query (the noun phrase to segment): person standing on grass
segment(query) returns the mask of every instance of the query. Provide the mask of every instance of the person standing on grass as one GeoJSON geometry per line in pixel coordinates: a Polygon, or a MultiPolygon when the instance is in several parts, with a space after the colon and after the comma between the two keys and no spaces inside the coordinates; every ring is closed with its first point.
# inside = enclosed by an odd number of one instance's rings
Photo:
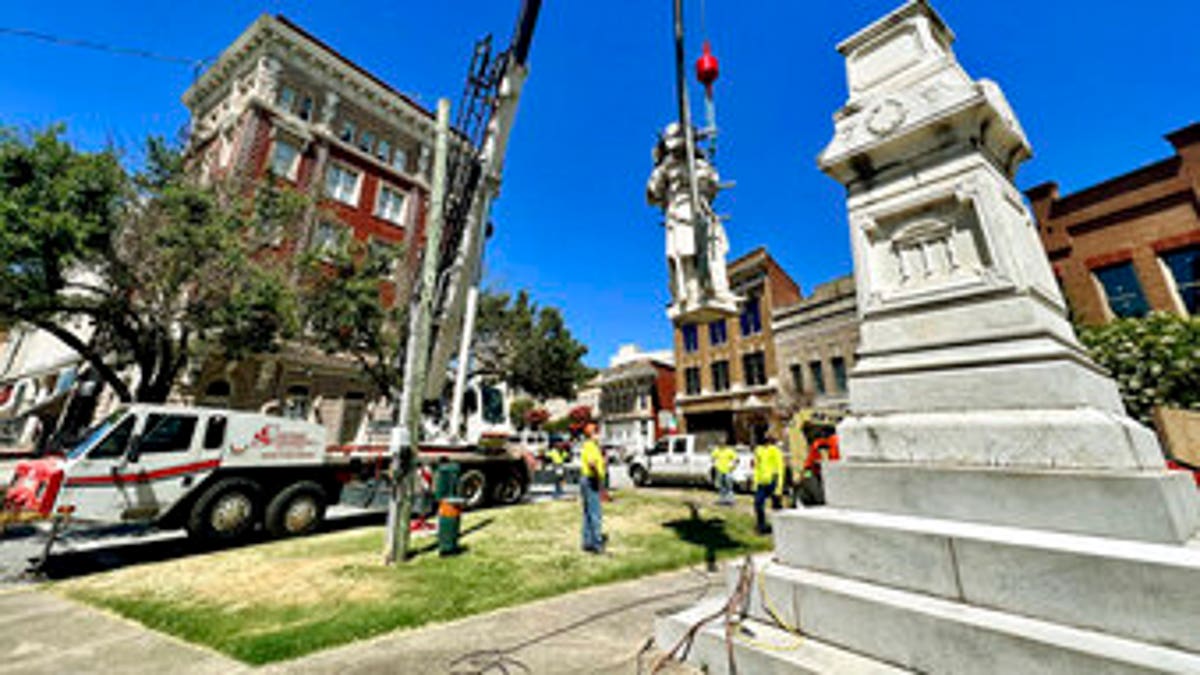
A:
{"type": "Polygon", "coordinates": [[[552,446],[547,454],[551,462],[554,479],[554,491],[553,495],[555,499],[561,498],[563,494],[563,486],[565,471],[565,452],[560,446],[552,446]]]}
{"type": "Polygon", "coordinates": [[[582,507],[582,547],[584,551],[597,554],[603,553],[605,538],[602,532],[601,493],[606,475],[606,465],[604,456],[596,437],[597,427],[594,422],[588,422],[584,428],[585,439],[582,444],[580,454],[580,492],[582,507]]]}
{"type": "Polygon", "coordinates": [[[717,504],[722,505],[734,505],[734,501],[732,472],[736,464],[738,457],[735,449],[727,445],[718,445],[712,452],[712,465],[715,473],[717,486],[719,493],[717,504]]]}
{"type": "Polygon", "coordinates": [[[769,534],[771,529],[766,520],[765,511],[765,503],[769,497],[775,509],[779,508],[783,491],[784,465],[782,452],[775,442],[774,438],[768,435],[761,444],[754,448],[754,478],[755,484],[754,505],[758,534],[769,534]]]}

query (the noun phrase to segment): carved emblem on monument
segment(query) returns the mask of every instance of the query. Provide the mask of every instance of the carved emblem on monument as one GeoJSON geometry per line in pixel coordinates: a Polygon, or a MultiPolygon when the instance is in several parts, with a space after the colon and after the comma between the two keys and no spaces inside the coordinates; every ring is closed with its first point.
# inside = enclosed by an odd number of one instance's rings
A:
{"type": "Polygon", "coordinates": [[[874,107],[870,112],[866,122],[867,129],[876,136],[885,136],[890,134],[903,124],[907,116],[907,112],[903,104],[895,99],[887,99],[874,107]]]}

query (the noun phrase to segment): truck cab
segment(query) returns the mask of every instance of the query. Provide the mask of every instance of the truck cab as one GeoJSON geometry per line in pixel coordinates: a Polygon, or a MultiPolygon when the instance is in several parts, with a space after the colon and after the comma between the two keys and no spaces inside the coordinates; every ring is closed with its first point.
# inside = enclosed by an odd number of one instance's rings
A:
{"type": "MultiPolygon", "coordinates": [[[[715,485],[715,474],[711,454],[721,439],[715,435],[701,434],[682,434],[662,437],[651,448],[634,454],[629,461],[630,477],[636,485],[643,486],[653,483],[686,483],[715,485]]],[[[751,453],[746,448],[734,446],[738,451],[738,461],[733,471],[734,483],[740,488],[749,489],[753,474],[751,453]]]]}

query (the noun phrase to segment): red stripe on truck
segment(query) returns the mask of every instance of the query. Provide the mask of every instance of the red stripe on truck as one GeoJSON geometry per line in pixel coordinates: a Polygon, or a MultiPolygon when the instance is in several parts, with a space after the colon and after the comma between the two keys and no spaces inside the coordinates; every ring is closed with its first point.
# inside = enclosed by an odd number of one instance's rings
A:
{"type": "Polygon", "coordinates": [[[210,470],[219,467],[220,459],[214,459],[194,463],[160,469],[148,472],[71,477],[67,481],[68,486],[105,484],[148,481],[210,470]]]}

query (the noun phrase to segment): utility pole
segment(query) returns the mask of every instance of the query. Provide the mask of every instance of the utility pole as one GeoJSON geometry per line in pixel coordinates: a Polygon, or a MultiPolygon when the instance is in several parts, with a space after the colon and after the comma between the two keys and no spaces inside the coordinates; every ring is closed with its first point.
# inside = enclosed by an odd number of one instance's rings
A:
{"type": "Polygon", "coordinates": [[[415,483],[415,460],[422,437],[422,406],[428,372],[433,297],[437,282],[439,255],[443,230],[450,115],[449,99],[438,99],[436,138],[429,213],[423,250],[421,273],[411,307],[398,425],[393,431],[390,445],[393,477],[390,496],[384,557],[385,564],[392,565],[407,558],[409,547],[411,515],[415,483]]]}

